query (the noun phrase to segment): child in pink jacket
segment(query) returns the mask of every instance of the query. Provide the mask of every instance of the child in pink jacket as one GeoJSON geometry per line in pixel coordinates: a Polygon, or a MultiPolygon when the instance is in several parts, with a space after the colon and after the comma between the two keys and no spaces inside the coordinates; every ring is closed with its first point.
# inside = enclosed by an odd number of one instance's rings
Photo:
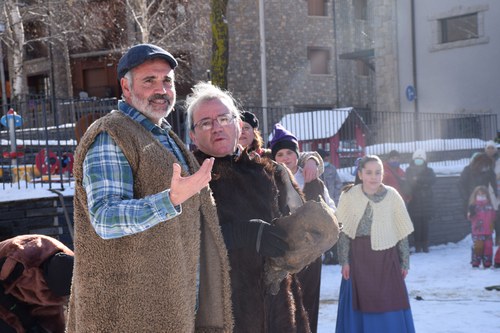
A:
{"type": "Polygon", "coordinates": [[[485,186],[477,186],[473,191],[470,197],[467,217],[471,223],[471,231],[473,243],[472,252],[472,259],[471,261],[472,267],[479,267],[482,261],[483,268],[488,268],[492,266],[493,245],[493,241],[492,237],[494,228],[494,223],[496,214],[488,190],[485,186]]]}

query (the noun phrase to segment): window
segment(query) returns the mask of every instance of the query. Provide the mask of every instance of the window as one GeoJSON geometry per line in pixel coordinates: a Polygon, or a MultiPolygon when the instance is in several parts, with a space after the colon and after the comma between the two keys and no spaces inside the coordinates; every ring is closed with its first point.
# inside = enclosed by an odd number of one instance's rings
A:
{"type": "Polygon", "coordinates": [[[367,0],[353,0],[354,10],[354,14],[356,19],[365,20],[367,20],[367,0]]]}
{"type": "Polygon", "coordinates": [[[447,18],[439,20],[441,31],[441,38],[440,43],[449,43],[462,40],[474,39],[479,37],[478,28],[478,13],[470,14],[447,18]]]}
{"type": "MultiPolygon", "coordinates": [[[[489,43],[490,39],[486,32],[485,26],[487,18],[485,14],[490,10],[488,5],[475,5],[466,7],[462,6],[453,7],[446,11],[429,17],[432,27],[431,31],[433,40],[430,49],[431,52],[435,52],[457,48],[474,46],[489,43]]],[[[489,19],[493,19],[492,15],[489,19]]]]}
{"type": "Polygon", "coordinates": [[[328,49],[320,48],[308,48],[308,58],[310,65],[310,74],[329,74],[329,65],[330,53],[328,49]]]}
{"type": "Polygon", "coordinates": [[[25,48],[26,56],[26,60],[30,60],[40,58],[48,57],[48,51],[47,42],[43,41],[43,37],[47,34],[46,33],[43,23],[39,21],[30,21],[25,23],[24,22],[24,27],[25,37],[27,41],[25,48]]]}
{"type": "Polygon", "coordinates": [[[307,0],[308,4],[308,15],[311,16],[328,16],[327,11],[327,9],[326,0],[307,0]]]}

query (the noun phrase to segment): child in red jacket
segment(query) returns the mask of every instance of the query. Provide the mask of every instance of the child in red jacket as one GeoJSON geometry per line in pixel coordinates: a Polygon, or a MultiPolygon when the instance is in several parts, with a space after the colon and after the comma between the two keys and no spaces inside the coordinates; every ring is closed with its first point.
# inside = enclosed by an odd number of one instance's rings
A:
{"type": "Polygon", "coordinates": [[[493,244],[493,237],[494,223],[496,214],[488,190],[485,186],[477,186],[473,191],[470,197],[467,217],[471,223],[471,231],[473,243],[471,263],[473,267],[479,267],[482,262],[484,268],[488,268],[492,266],[493,244]]]}

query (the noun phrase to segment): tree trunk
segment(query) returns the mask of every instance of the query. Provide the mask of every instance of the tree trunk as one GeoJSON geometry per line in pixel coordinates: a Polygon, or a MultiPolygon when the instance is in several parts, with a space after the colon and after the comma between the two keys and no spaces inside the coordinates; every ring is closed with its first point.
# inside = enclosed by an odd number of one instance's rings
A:
{"type": "Polygon", "coordinates": [[[24,31],[22,20],[17,3],[17,1],[11,0],[6,0],[6,7],[9,23],[11,29],[10,32],[13,44],[11,48],[10,48],[13,67],[13,72],[11,75],[12,86],[11,93],[11,99],[14,101],[20,101],[26,89],[23,60],[24,31]]]}
{"type": "Polygon", "coordinates": [[[211,24],[212,28],[212,48],[211,71],[211,80],[213,84],[225,89],[227,89],[227,79],[228,57],[228,29],[226,17],[227,0],[212,0],[211,24]]]}

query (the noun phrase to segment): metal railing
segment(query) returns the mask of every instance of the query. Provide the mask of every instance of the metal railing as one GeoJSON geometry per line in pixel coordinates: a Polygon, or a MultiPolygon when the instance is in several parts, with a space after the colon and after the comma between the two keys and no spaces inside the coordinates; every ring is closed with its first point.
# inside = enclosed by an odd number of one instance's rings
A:
{"type": "MultiPolygon", "coordinates": [[[[267,108],[268,128],[261,130],[267,143],[273,125],[278,122],[286,122],[286,126],[298,137],[302,150],[326,149],[337,155],[338,167],[351,167],[358,156],[365,154],[376,154],[382,157],[393,149],[398,150],[407,161],[418,147],[426,150],[430,162],[443,161],[447,163],[470,157],[471,153],[483,149],[485,141],[495,139],[497,132],[496,114],[445,114],[385,112],[373,112],[369,110],[350,108],[323,110],[287,107],[267,108]]],[[[72,159],[78,140],[91,122],[117,106],[117,99],[65,100],[34,96],[30,96],[24,102],[7,105],[7,109],[13,109],[22,120],[15,128],[14,133],[6,125],[0,125],[0,190],[15,187],[19,189],[46,186],[50,188],[63,188],[72,182],[72,159]],[[15,134],[15,144],[12,143],[13,134],[15,134]]],[[[172,113],[169,120],[181,137],[185,139],[184,115],[180,107],[176,112],[172,113]]],[[[245,109],[255,113],[263,125],[263,108],[250,107],[245,109]]]]}
{"type": "Polygon", "coordinates": [[[28,96],[25,101],[7,105],[7,109],[13,110],[20,121],[20,125],[15,127],[15,144],[12,144],[12,131],[10,126],[2,126],[0,133],[0,148],[2,152],[0,159],[0,190],[8,187],[27,188],[34,188],[46,185],[50,188],[63,188],[72,181],[72,172],[73,154],[77,144],[77,139],[93,120],[115,108],[117,104],[117,99],[98,99],[78,100],[56,99],[37,96],[28,96]]]}

